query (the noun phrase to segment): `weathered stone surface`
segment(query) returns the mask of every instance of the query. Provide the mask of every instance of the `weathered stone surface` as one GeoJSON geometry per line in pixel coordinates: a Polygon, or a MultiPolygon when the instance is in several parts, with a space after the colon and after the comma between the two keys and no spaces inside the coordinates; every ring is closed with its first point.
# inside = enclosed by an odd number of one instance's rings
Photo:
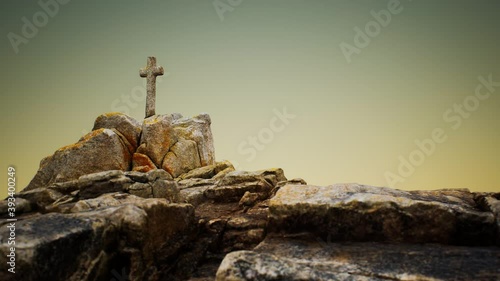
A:
{"type": "Polygon", "coordinates": [[[300,178],[294,178],[296,179],[289,180],[279,181],[271,192],[270,198],[271,197],[273,197],[277,192],[280,188],[288,184],[291,185],[307,185],[306,181],[300,178]]]}
{"type": "Polygon", "coordinates": [[[30,205],[36,207],[34,208],[42,209],[46,206],[51,204],[62,197],[64,195],[59,192],[55,190],[44,188],[37,188],[30,190],[21,192],[16,195],[18,197],[26,200],[30,202],[30,205]]]}
{"type": "Polygon", "coordinates": [[[265,179],[270,185],[275,186],[278,182],[287,180],[282,169],[278,168],[274,168],[270,169],[262,170],[252,172],[244,171],[236,171],[228,173],[223,179],[221,179],[220,185],[232,185],[241,183],[246,182],[260,180],[265,179]]]}
{"type": "Polygon", "coordinates": [[[135,198],[137,197],[132,195],[121,193],[113,193],[109,194],[105,194],[100,196],[96,198],[80,200],[74,204],[72,204],[66,208],[62,208],[61,212],[66,213],[75,213],[89,211],[101,208],[118,206],[123,204],[127,200],[130,198],[135,198]]]}
{"type": "Polygon", "coordinates": [[[124,172],[120,170],[108,170],[110,171],[106,171],[95,173],[89,174],[81,176],[78,179],[78,187],[81,187],[90,185],[96,182],[103,181],[107,181],[112,179],[119,178],[124,176],[124,172]]]}
{"type": "Polygon", "coordinates": [[[125,176],[120,177],[114,178],[108,180],[100,181],[96,181],[82,182],[82,185],[78,187],[80,187],[79,197],[83,199],[94,198],[106,193],[123,192],[127,191],[134,182],[129,178],[125,176]]]}
{"type": "Polygon", "coordinates": [[[72,204],[78,200],[76,195],[63,195],[63,196],[59,198],[51,204],[43,207],[39,206],[40,210],[46,212],[67,212],[69,208],[71,208],[72,204]]]}
{"type": "Polygon", "coordinates": [[[126,176],[131,179],[135,182],[146,183],[149,181],[148,178],[147,173],[140,172],[136,171],[128,171],[124,173],[125,175],[126,176]]]}
{"type": "Polygon", "coordinates": [[[133,195],[144,198],[154,198],[153,194],[152,187],[149,183],[133,183],[127,188],[127,192],[133,195]]]}
{"type": "Polygon", "coordinates": [[[232,167],[229,167],[225,169],[216,174],[212,179],[217,180],[219,180],[223,178],[229,173],[234,171],[236,170],[232,167]]]}
{"type": "Polygon", "coordinates": [[[355,281],[367,280],[380,281],[384,280],[407,281],[430,280],[435,281],[460,280],[464,281],[473,280],[497,280],[500,275],[500,250],[492,248],[482,248],[447,246],[442,245],[355,243],[344,244],[338,243],[328,243],[312,240],[273,238],[268,237],[253,251],[242,251],[229,253],[222,262],[217,272],[216,281],[230,280],[234,281],[257,280],[324,281],[328,280],[355,281]]]}
{"type": "Polygon", "coordinates": [[[98,172],[110,170],[128,170],[130,165],[131,156],[127,148],[123,143],[118,135],[111,130],[107,129],[99,129],[88,134],[75,144],[61,148],[52,155],[42,161],[39,169],[37,173],[25,190],[31,190],[40,187],[48,186],[53,183],[73,180],[83,175],[98,172]]]}
{"type": "Polygon", "coordinates": [[[253,207],[245,207],[244,212],[238,212],[234,213],[229,217],[227,218],[227,222],[221,240],[221,250],[225,253],[238,250],[248,250],[252,249],[260,243],[265,237],[267,230],[267,214],[268,216],[267,208],[263,208],[260,204],[253,207]]]}
{"type": "Polygon", "coordinates": [[[288,185],[281,188],[269,202],[270,226],[272,231],[294,233],[305,231],[313,232],[324,239],[327,237],[333,241],[392,241],[422,243],[429,242],[463,245],[491,245],[495,243],[495,228],[493,213],[480,211],[475,204],[471,193],[465,190],[449,190],[429,192],[410,192],[391,189],[353,184],[339,184],[325,187],[297,185],[288,185]]]}
{"type": "Polygon", "coordinates": [[[497,245],[500,246],[500,200],[497,199],[492,196],[486,196],[484,199],[484,203],[489,211],[490,211],[494,214],[496,222],[497,228],[497,236],[496,241],[497,239],[497,245]]]}
{"type": "Polygon", "coordinates": [[[231,230],[239,230],[260,229],[265,229],[267,222],[265,214],[245,213],[240,213],[242,214],[237,214],[228,219],[226,229],[231,230]]]}
{"type": "Polygon", "coordinates": [[[280,169],[272,170],[265,170],[254,172],[236,171],[228,173],[225,177],[220,180],[216,186],[209,187],[205,192],[206,197],[217,201],[228,202],[238,202],[245,193],[245,192],[260,193],[261,198],[268,197],[274,186],[273,184],[277,183],[282,174],[282,170],[280,169]]]}
{"type": "Polygon", "coordinates": [[[284,186],[288,184],[293,185],[307,185],[307,182],[304,180],[300,178],[294,178],[296,179],[287,180],[278,182],[276,185],[277,188],[284,186]]]}
{"type": "Polygon", "coordinates": [[[228,230],[224,232],[222,239],[222,245],[223,251],[229,253],[229,252],[252,248],[259,244],[265,237],[265,229],[250,229],[248,230],[228,230]]]}
{"type": "Polygon", "coordinates": [[[180,194],[181,200],[180,202],[184,202],[197,206],[209,199],[204,195],[204,194],[207,189],[216,185],[216,181],[212,179],[193,178],[189,178],[191,179],[182,180],[178,182],[180,190],[180,194]]]}
{"type": "Polygon", "coordinates": [[[200,186],[207,186],[216,185],[217,182],[215,180],[211,179],[191,178],[189,179],[178,181],[180,189],[187,189],[200,186]]]}
{"type": "Polygon", "coordinates": [[[134,153],[132,159],[132,171],[136,171],[144,173],[158,168],[155,165],[147,155],[140,153],[134,153]]]}
{"type": "MultiPolygon", "coordinates": [[[[206,201],[196,207],[196,215],[199,219],[199,224],[203,226],[210,233],[217,236],[213,244],[210,249],[211,253],[218,255],[229,253],[230,251],[246,249],[246,250],[253,249],[257,244],[261,242],[265,235],[267,224],[267,208],[259,204],[249,209],[245,213],[238,203],[214,203],[210,201],[206,201]]],[[[222,255],[219,262],[222,261],[222,255]]]]}
{"type": "Polygon", "coordinates": [[[210,199],[220,202],[239,202],[241,198],[246,192],[259,193],[263,194],[263,197],[271,191],[272,188],[267,181],[261,180],[262,181],[245,182],[238,184],[228,186],[224,185],[210,186],[205,192],[205,196],[210,199]]]}
{"type": "Polygon", "coordinates": [[[79,189],[79,179],[74,179],[76,180],[72,180],[63,182],[54,183],[48,187],[48,188],[56,190],[64,194],[68,194],[75,191],[79,189]]]}
{"type": "Polygon", "coordinates": [[[142,132],[139,149],[136,152],[147,155],[157,167],[161,167],[163,159],[169,150],[177,141],[177,136],[174,131],[172,123],[174,119],[173,119],[172,115],[155,115],[145,119],[142,125],[142,132]]]}
{"type": "Polygon", "coordinates": [[[183,138],[187,140],[192,140],[196,142],[199,156],[201,162],[201,166],[205,166],[215,164],[215,155],[213,142],[213,138],[210,125],[211,125],[211,120],[208,114],[203,113],[203,114],[198,115],[191,118],[180,118],[174,121],[174,126],[177,137],[183,138]]]}
{"type": "Polygon", "coordinates": [[[169,173],[162,169],[156,169],[148,172],[146,174],[148,181],[151,182],[158,180],[173,180],[172,176],[169,173]]]}
{"type": "Polygon", "coordinates": [[[210,166],[206,166],[194,169],[188,172],[183,174],[178,177],[179,180],[192,179],[190,178],[207,179],[211,179],[214,175],[215,177],[215,165],[208,165],[210,166]]]}
{"type": "MultiPolygon", "coordinates": [[[[54,213],[29,217],[19,220],[16,225],[16,274],[12,274],[3,269],[0,273],[0,280],[112,280],[117,276],[112,273],[124,273],[123,280],[163,280],[162,275],[171,267],[180,250],[194,237],[194,211],[192,206],[184,204],[169,204],[163,199],[141,199],[128,204],[85,212],[72,214],[60,214],[54,213]]],[[[0,228],[0,263],[7,264],[6,256],[9,250],[7,242],[8,230],[3,222],[0,228]]]]}
{"type": "MultiPolygon", "coordinates": [[[[22,213],[30,212],[32,210],[31,203],[31,202],[25,199],[18,197],[19,198],[15,198],[15,214],[18,215],[22,213]]],[[[0,202],[0,216],[5,216],[8,214],[9,204],[8,200],[3,200],[1,201],[0,202]]]]}
{"type": "MultiPolygon", "coordinates": [[[[74,213],[79,212],[95,210],[100,208],[118,206],[125,204],[131,204],[140,205],[144,202],[143,200],[145,197],[140,196],[129,193],[109,193],[100,196],[96,198],[81,200],[72,205],[71,208],[66,209],[64,212],[70,212],[74,213]]],[[[173,203],[168,200],[164,202],[168,202],[173,203]]],[[[165,197],[160,199],[166,199],[165,197]]]]}
{"type": "Polygon", "coordinates": [[[96,118],[94,125],[93,130],[97,130],[102,128],[109,129],[115,129],[132,145],[134,152],[137,148],[139,143],[139,138],[141,131],[141,123],[129,116],[122,113],[116,112],[102,114],[96,118]]]}
{"type": "Polygon", "coordinates": [[[191,204],[196,207],[207,200],[208,198],[205,197],[204,193],[208,186],[204,185],[206,186],[198,186],[190,188],[180,190],[180,202],[185,203],[191,204]]]}
{"type": "Polygon", "coordinates": [[[152,194],[154,198],[165,198],[169,200],[171,202],[180,202],[180,198],[179,189],[176,182],[172,180],[162,180],[160,179],[155,181],[152,185],[152,194]]]}
{"type": "Polygon", "coordinates": [[[179,139],[170,149],[170,151],[166,154],[161,167],[172,175],[172,177],[176,178],[182,174],[201,166],[200,159],[198,153],[197,143],[191,140],[179,139]]]}
{"type": "Polygon", "coordinates": [[[255,205],[258,201],[260,197],[261,196],[257,193],[252,193],[247,191],[241,198],[239,202],[240,207],[241,206],[250,207],[255,205]]]}
{"type": "MultiPolygon", "coordinates": [[[[215,164],[213,141],[210,126],[210,119],[208,115],[201,115],[190,118],[181,118],[183,116],[176,114],[170,115],[156,115],[145,119],[142,128],[142,134],[139,147],[137,152],[148,156],[157,167],[161,167],[169,172],[173,177],[177,177],[194,169],[203,166],[215,164]]],[[[137,170],[145,171],[143,165],[136,164],[137,170]]]]}
{"type": "Polygon", "coordinates": [[[215,164],[202,167],[194,169],[186,173],[179,176],[179,179],[182,180],[194,178],[197,178],[210,179],[217,175],[224,170],[225,174],[235,170],[233,165],[228,161],[221,161],[223,162],[218,162],[215,164]]]}

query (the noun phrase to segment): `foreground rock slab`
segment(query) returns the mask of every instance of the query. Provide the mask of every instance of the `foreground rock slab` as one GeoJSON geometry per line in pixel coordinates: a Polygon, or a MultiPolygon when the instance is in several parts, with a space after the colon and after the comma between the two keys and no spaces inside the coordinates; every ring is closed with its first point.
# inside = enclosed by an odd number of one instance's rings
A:
{"type": "Polygon", "coordinates": [[[222,262],[217,272],[216,280],[247,281],[253,280],[324,281],[330,280],[347,281],[381,281],[385,280],[406,281],[436,281],[500,280],[500,249],[496,248],[470,247],[465,247],[429,244],[356,243],[327,243],[320,240],[309,239],[273,238],[267,237],[254,251],[239,251],[228,254],[222,262]]]}
{"type": "MultiPolygon", "coordinates": [[[[0,280],[112,280],[117,272],[126,280],[162,280],[162,275],[173,265],[173,261],[186,245],[194,238],[195,220],[193,206],[186,204],[169,204],[166,199],[146,199],[124,194],[125,204],[116,204],[108,200],[110,207],[98,208],[90,203],[73,210],[74,214],[53,213],[41,215],[36,214],[19,219],[16,225],[16,275],[3,270],[0,273],[0,280]]],[[[9,248],[7,242],[8,230],[4,222],[0,229],[0,263],[6,265],[9,248]]]]}
{"type": "Polygon", "coordinates": [[[269,206],[270,231],[285,233],[299,233],[305,231],[311,232],[325,240],[334,241],[383,241],[421,243],[436,243],[462,245],[495,245],[497,241],[497,228],[495,220],[495,215],[491,212],[481,210],[475,203],[473,194],[466,190],[410,191],[404,191],[387,188],[367,186],[356,184],[339,184],[325,187],[306,185],[287,185],[281,188],[270,201],[269,206]]]}

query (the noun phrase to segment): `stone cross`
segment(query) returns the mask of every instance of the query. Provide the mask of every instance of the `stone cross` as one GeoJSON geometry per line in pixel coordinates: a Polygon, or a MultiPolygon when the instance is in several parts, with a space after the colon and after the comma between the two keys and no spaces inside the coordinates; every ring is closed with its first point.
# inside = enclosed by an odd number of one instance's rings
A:
{"type": "Polygon", "coordinates": [[[156,57],[148,57],[147,63],[147,67],[140,70],[140,77],[147,77],[147,91],[146,106],[145,117],[147,118],[151,116],[155,115],[155,111],[156,89],[156,76],[163,75],[164,71],[163,67],[156,65],[156,57]]]}

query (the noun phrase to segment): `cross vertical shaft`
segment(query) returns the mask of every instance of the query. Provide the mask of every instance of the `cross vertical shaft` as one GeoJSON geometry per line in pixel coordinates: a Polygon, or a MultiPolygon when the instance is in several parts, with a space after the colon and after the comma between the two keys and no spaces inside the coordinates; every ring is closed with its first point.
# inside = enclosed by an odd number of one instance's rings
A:
{"type": "Polygon", "coordinates": [[[156,88],[156,76],[164,75],[164,71],[163,67],[156,65],[156,57],[148,57],[147,63],[147,67],[140,69],[140,77],[147,78],[147,91],[146,106],[145,117],[147,118],[151,116],[155,115],[156,88]]]}

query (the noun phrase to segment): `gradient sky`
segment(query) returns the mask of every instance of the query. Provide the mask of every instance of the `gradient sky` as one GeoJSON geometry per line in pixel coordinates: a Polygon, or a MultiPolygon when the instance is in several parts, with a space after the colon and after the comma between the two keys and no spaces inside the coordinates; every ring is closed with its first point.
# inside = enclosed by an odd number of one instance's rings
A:
{"type": "MultiPolygon", "coordinates": [[[[6,169],[11,164],[17,168],[18,190],[24,188],[35,174],[41,159],[62,146],[73,143],[92,128],[95,118],[104,112],[123,111],[140,120],[144,117],[143,79],[139,77],[139,68],[145,66],[147,56],[155,55],[167,74],[157,83],[157,114],[180,112],[186,117],[207,111],[211,116],[217,160],[232,160],[241,170],[255,170],[281,166],[288,178],[302,177],[310,184],[325,185],[343,182],[353,182],[404,189],[468,188],[475,191],[500,191],[500,95],[500,87],[471,111],[458,127],[457,113],[451,113],[446,121],[442,114],[474,95],[480,76],[500,82],[500,1],[401,0],[400,13],[392,14],[390,22],[348,61],[339,47],[343,42],[354,46],[355,28],[364,29],[374,18],[370,11],[387,10],[389,1],[343,1],[245,0],[219,16],[213,1],[132,1],[74,0],[59,6],[59,11],[15,52],[7,34],[12,33],[23,36],[23,17],[32,23],[34,15],[43,21],[41,4],[50,0],[36,1],[2,1],[0,12],[1,103],[0,107],[2,182],[6,183],[6,169]],[[407,159],[418,149],[414,141],[430,138],[435,128],[441,128],[447,137],[401,182],[390,185],[386,178],[388,172],[399,176],[400,156],[407,159]],[[269,138],[271,120],[285,108],[296,117],[269,138]],[[250,157],[249,137],[259,137],[259,133],[267,141],[250,157]]],[[[0,195],[6,195],[5,187],[0,190],[0,195]]]]}

